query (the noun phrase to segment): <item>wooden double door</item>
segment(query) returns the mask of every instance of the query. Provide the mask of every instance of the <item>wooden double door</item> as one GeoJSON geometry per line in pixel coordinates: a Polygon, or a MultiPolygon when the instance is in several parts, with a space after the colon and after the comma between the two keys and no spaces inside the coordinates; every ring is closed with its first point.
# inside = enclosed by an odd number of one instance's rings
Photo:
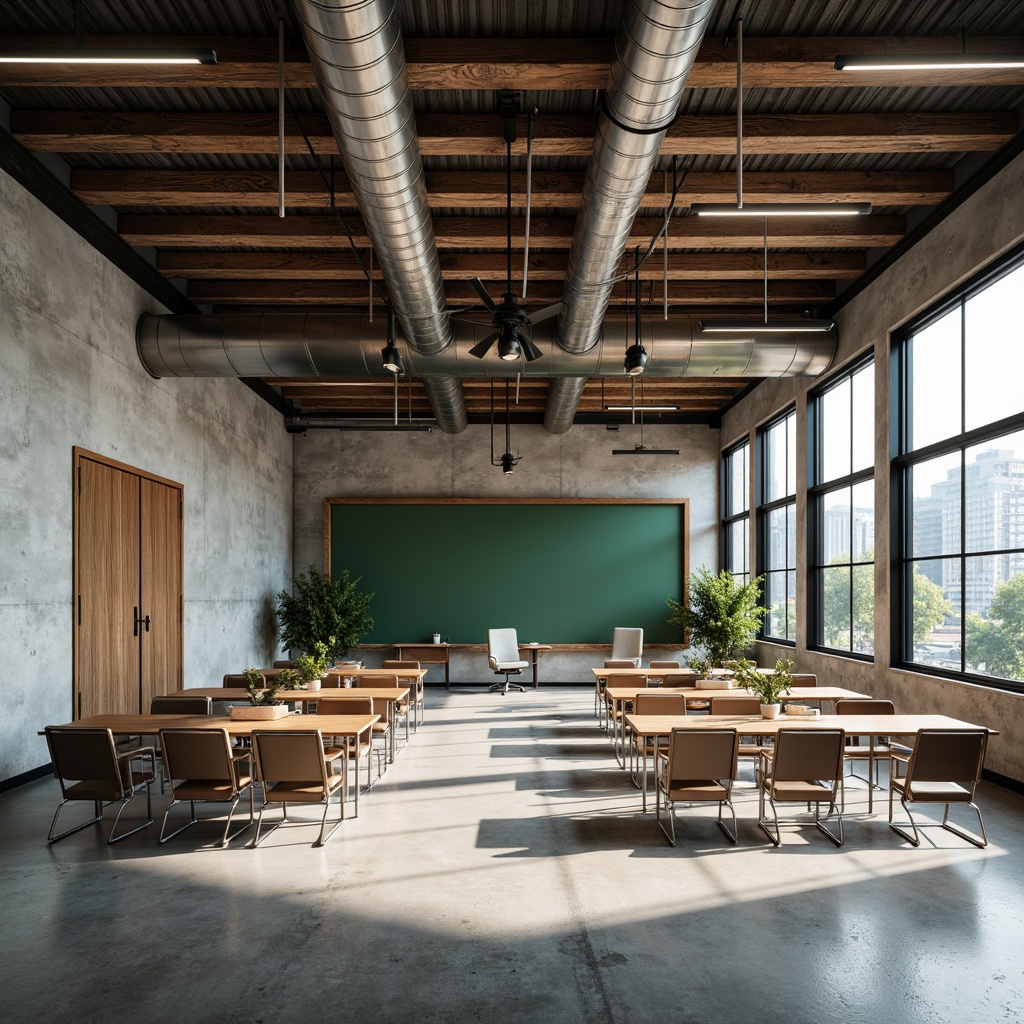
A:
{"type": "Polygon", "coordinates": [[[74,621],[73,712],[76,718],[105,713],[136,713],[148,711],[151,697],[182,688],[183,632],[183,486],[77,448],[74,452],[74,621]]]}

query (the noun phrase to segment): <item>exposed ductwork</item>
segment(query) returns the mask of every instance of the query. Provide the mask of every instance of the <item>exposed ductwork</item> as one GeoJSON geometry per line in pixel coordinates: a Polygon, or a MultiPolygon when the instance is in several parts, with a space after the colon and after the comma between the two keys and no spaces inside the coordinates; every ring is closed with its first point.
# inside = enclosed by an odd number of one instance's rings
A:
{"type": "MultiPolygon", "coordinates": [[[[455,333],[448,313],[415,128],[415,117],[407,78],[400,24],[395,0],[297,0],[295,7],[332,130],[397,316],[412,349],[426,357],[443,353],[452,343],[455,333]]],[[[461,432],[468,422],[459,378],[424,373],[424,384],[440,429],[450,433],[461,432]]]]}
{"type": "MultiPolygon", "coordinates": [[[[563,297],[564,307],[555,327],[558,346],[571,355],[585,354],[597,344],[615,276],[628,241],[629,234],[666,131],[676,116],[681,93],[717,0],[627,0],[615,45],[615,53],[583,192],[583,206],[576,220],[563,297]]],[[[562,433],[570,428],[586,381],[583,375],[553,381],[549,390],[544,423],[549,432],[562,433]]]]}
{"type": "MultiPolygon", "coordinates": [[[[148,372],[157,377],[362,377],[392,379],[379,358],[388,327],[381,319],[352,314],[144,315],[136,328],[139,357],[148,372]]],[[[659,316],[644,316],[643,331],[648,357],[644,376],[656,378],[733,376],[756,377],[816,376],[826,370],[836,352],[836,332],[759,334],[755,330],[729,335],[700,335],[698,321],[684,314],[664,320],[659,316]]],[[[569,355],[555,344],[552,325],[534,326],[532,340],[541,349],[544,359],[504,361],[493,350],[482,360],[469,354],[469,349],[494,330],[490,323],[455,320],[455,342],[436,355],[425,356],[409,347],[402,352],[407,372],[416,377],[442,374],[453,378],[510,377],[520,373],[527,378],[623,377],[622,354],[628,316],[606,316],[598,343],[581,355],[569,355]]]]}

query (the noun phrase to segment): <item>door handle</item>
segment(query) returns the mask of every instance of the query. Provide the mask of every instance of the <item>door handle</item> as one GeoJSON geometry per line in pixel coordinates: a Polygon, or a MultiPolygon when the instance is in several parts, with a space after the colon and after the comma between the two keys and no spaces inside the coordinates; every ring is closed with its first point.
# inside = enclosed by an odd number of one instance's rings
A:
{"type": "Polygon", "coordinates": [[[139,607],[133,606],[133,636],[137,638],[140,634],[140,627],[144,627],[146,632],[150,632],[150,616],[141,617],[139,607]]]}
{"type": "Polygon", "coordinates": [[[143,621],[144,622],[145,630],[148,633],[150,630],[150,616],[146,615],[143,621]]]}

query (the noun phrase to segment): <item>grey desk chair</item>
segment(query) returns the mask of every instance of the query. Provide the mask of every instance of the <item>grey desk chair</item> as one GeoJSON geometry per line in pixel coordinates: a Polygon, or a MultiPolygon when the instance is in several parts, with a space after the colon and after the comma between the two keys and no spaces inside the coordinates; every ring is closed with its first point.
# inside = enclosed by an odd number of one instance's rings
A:
{"type": "Polygon", "coordinates": [[[504,680],[488,687],[490,692],[500,691],[506,695],[511,688],[525,693],[525,687],[519,684],[510,682],[509,674],[521,674],[522,669],[528,667],[530,663],[520,659],[517,633],[514,628],[494,628],[488,630],[488,663],[493,672],[504,675],[504,680]]]}
{"type": "Polygon", "coordinates": [[[613,634],[613,642],[610,660],[628,660],[632,662],[634,667],[639,668],[641,664],[643,648],[643,628],[615,627],[613,634]]]}

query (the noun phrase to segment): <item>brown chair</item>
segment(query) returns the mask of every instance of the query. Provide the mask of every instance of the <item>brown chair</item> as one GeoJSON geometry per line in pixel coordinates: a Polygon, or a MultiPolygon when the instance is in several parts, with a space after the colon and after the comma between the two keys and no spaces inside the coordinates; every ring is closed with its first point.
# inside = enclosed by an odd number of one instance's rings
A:
{"type": "Polygon", "coordinates": [[[665,763],[657,773],[656,817],[660,827],[671,845],[675,845],[674,813],[676,802],[695,803],[717,802],[719,809],[717,824],[733,844],[738,842],[736,816],[731,797],[737,770],[738,738],[736,729],[709,729],[693,730],[680,728],[671,731],[666,751],[658,755],[665,763]],[[722,819],[722,806],[728,806],[732,816],[732,832],[722,819]],[[661,814],[661,799],[664,795],[669,828],[665,827],[661,814]]]}
{"type": "Polygon", "coordinates": [[[797,687],[817,687],[817,677],[815,674],[801,673],[792,673],[792,686],[797,687]]]}
{"type": "Polygon", "coordinates": [[[159,840],[161,845],[196,823],[196,802],[230,802],[224,831],[219,844],[222,848],[255,822],[251,752],[234,752],[227,729],[185,729],[162,729],[159,734],[166,775],[171,782],[172,800],[164,815],[159,840]],[[170,811],[179,803],[189,801],[191,810],[190,820],[169,835],[164,835],[170,811]],[[241,797],[247,790],[249,794],[250,811],[249,820],[231,835],[230,830],[232,815],[241,797]]]}
{"type": "MultiPolygon", "coordinates": [[[[684,695],[653,692],[648,691],[636,693],[633,703],[633,713],[637,715],[675,715],[684,716],[686,712],[686,699],[684,695]]],[[[630,756],[632,761],[634,753],[645,762],[648,755],[656,760],[660,737],[643,737],[635,736],[630,743],[630,756]]],[[[635,781],[639,785],[641,781],[637,771],[632,773],[635,781]]]]}
{"type": "MultiPolygon", "coordinates": [[[[418,728],[418,719],[425,714],[424,689],[424,683],[423,678],[408,678],[404,680],[410,685],[411,691],[415,696],[413,708],[415,716],[413,725],[414,729],[418,728]]],[[[420,661],[390,659],[383,661],[383,669],[421,669],[420,661]]]]}
{"type": "MultiPolygon", "coordinates": [[[[239,688],[244,689],[248,686],[248,681],[245,675],[241,673],[224,674],[222,684],[224,688],[239,688]]],[[[266,686],[266,676],[261,672],[262,685],[266,686]]]]}
{"type": "MultiPolygon", "coordinates": [[[[662,686],[668,688],[690,688],[696,690],[696,682],[698,675],[695,671],[683,668],[669,673],[662,677],[662,686]]],[[[687,704],[688,712],[707,713],[711,703],[707,700],[692,699],[688,698],[687,704]]]]}
{"type": "MultiPolygon", "coordinates": [[[[207,716],[212,714],[212,699],[208,697],[164,695],[152,698],[150,708],[150,715],[190,715],[207,716]]],[[[164,794],[166,783],[170,777],[167,773],[163,761],[162,747],[158,741],[154,746],[156,759],[160,764],[160,792],[164,794]]]]}
{"type": "MultiPolygon", "coordinates": [[[[382,672],[377,674],[359,676],[355,680],[355,687],[376,688],[401,688],[408,685],[408,681],[394,675],[382,672]]],[[[391,703],[394,716],[391,725],[396,727],[399,717],[404,718],[404,726],[405,740],[409,741],[410,727],[408,711],[410,706],[407,698],[391,703]]]]}
{"type": "MultiPolygon", "coordinates": [[[[608,679],[598,676],[595,691],[595,713],[599,720],[599,725],[603,728],[607,728],[609,723],[608,714],[610,708],[604,695],[608,679]]],[[[638,667],[634,659],[608,659],[603,662],[603,668],[621,668],[634,669],[638,667]]]]}
{"type": "MultiPolygon", "coordinates": [[[[867,736],[867,745],[861,745],[858,741],[860,737],[850,737],[854,741],[845,745],[844,759],[851,764],[851,772],[847,773],[848,777],[857,777],[852,768],[852,764],[858,761],[874,762],[875,779],[868,778],[868,812],[873,810],[873,791],[881,788],[879,781],[880,763],[889,761],[892,753],[889,743],[881,736],[867,736]]],[[[869,698],[842,698],[836,701],[836,713],[852,715],[895,715],[894,703],[890,700],[869,698]]]]}
{"type": "MultiPolygon", "coordinates": [[[[606,714],[611,727],[611,739],[617,755],[620,739],[623,744],[623,764],[625,760],[625,745],[624,718],[626,714],[632,713],[634,703],[630,700],[621,702],[617,710],[612,707],[606,696],[609,706],[606,714]]],[[[635,690],[646,689],[647,683],[646,676],[642,674],[617,676],[614,682],[615,687],[629,688],[635,690]]]]}
{"type": "Polygon", "coordinates": [[[843,778],[843,752],[845,736],[842,729],[811,729],[781,728],[776,734],[774,747],[770,750],[762,750],[760,756],[759,825],[777,848],[781,840],[777,804],[784,803],[814,804],[814,825],[839,847],[844,843],[843,820],[838,800],[843,778]],[[838,835],[829,830],[820,815],[821,803],[830,804],[825,820],[834,812],[838,821],[838,835]],[[765,816],[765,799],[771,804],[774,822],[774,833],[765,816]]]}
{"type": "Polygon", "coordinates": [[[269,832],[274,831],[288,820],[288,803],[324,804],[319,838],[313,846],[323,846],[344,819],[344,798],[348,772],[345,751],[341,749],[325,753],[322,734],[317,730],[294,732],[254,730],[252,734],[258,774],[263,784],[264,800],[259,813],[252,845],[256,847],[259,843],[263,812],[270,803],[282,805],[282,818],[269,832]],[[327,820],[331,796],[339,790],[339,819],[327,832],[327,820]],[[336,775],[330,769],[337,760],[342,762],[342,772],[336,775]]]}
{"type": "Polygon", "coordinates": [[[133,747],[118,753],[111,730],[48,726],[45,731],[54,774],[61,786],[62,798],[55,812],[47,838],[48,843],[56,842],[102,820],[102,802],[121,802],[106,842],[110,845],[134,834],[153,823],[151,807],[151,786],[155,778],[155,754],[152,746],[133,747]],[[76,800],[93,801],[95,817],[56,836],[54,832],[60,811],[67,803],[76,800]],[[126,806],[144,787],[147,799],[147,820],[141,825],[119,835],[115,835],[119,820],[126,806]],[[133,767],[136,760],[143,763],[138,771],[133,767]]]}
{"type": "Polygon", "coordinates": [[[276,669],[286,668],[293,669],[297,667],[297,663],[293,660],[277,660],[273,662],[272,667],[276,669]]]}
{"type": "Polygon", "coordinates": [[[987,846],[987,835],[980,810],[974,801],[976,787],[981,778],[987,742],[987,734],[984,730],[920,729],[917,734],[913,749],[909,756],[893,750],[889,789],[889,827],[916,847],[920,845],[919,829],[909,809],[909,803],[932,803],[945,804],[941,827],[980,848],[987,846]],[[950,803],[964,803],[975,811],[981,832],[981,838],[948,823],[950,803]],[[908,816],[912,834],[893,822],[893,794],[898,792],[904,810],[908,816]],[[898,764],[906,764],[906,774],[900,778],[894,774],[898,764]]]}
{"type": "Polygon", "coordinates": [[[650,660],[648,667],[648,685],[662,685],[663,677],[654,673],[658,670],[677,670],[682,666],[679,661],[666,660],[662,661],[658,660],[650,660]]]}
{"type": "MultiPolygon", "coordinates": [[[[728,716],[753,716],[760,717],[760,700],[757,696],[738,695],[730,696],[712,697],[710,701],[710,713],[713,717],[717,715],[728,716]]],[[[754,759],[755,781],[759,764],[760,754],[765,745],[745,739],[739,742],[739,757],[754,759]]]]}
{"type": "MultiPolygon", "coordinates": [[[[356,770],[356,780],[358,785],[358,766],[360,758],[366,756],[367,775],[366,784],[368,790],[371,786],[370,771],[371,754],[375,753],[377,757],[377,779],[383,775],[382,763],[386,761],[387,745],[387,737],[390,727],[385,717],[383,721],[378,721],[372,728],[369,741],[351,742],[347,749],[349,758],[355,762],[356,770]],[[376,746],[372,743],[375,738],[380,738],[381,743],[376,746]]],[[[373,698],[355,696],[321,698],[317,703],[316,715],[371,715],[380,712],[375,710],[373,698]]]]}

